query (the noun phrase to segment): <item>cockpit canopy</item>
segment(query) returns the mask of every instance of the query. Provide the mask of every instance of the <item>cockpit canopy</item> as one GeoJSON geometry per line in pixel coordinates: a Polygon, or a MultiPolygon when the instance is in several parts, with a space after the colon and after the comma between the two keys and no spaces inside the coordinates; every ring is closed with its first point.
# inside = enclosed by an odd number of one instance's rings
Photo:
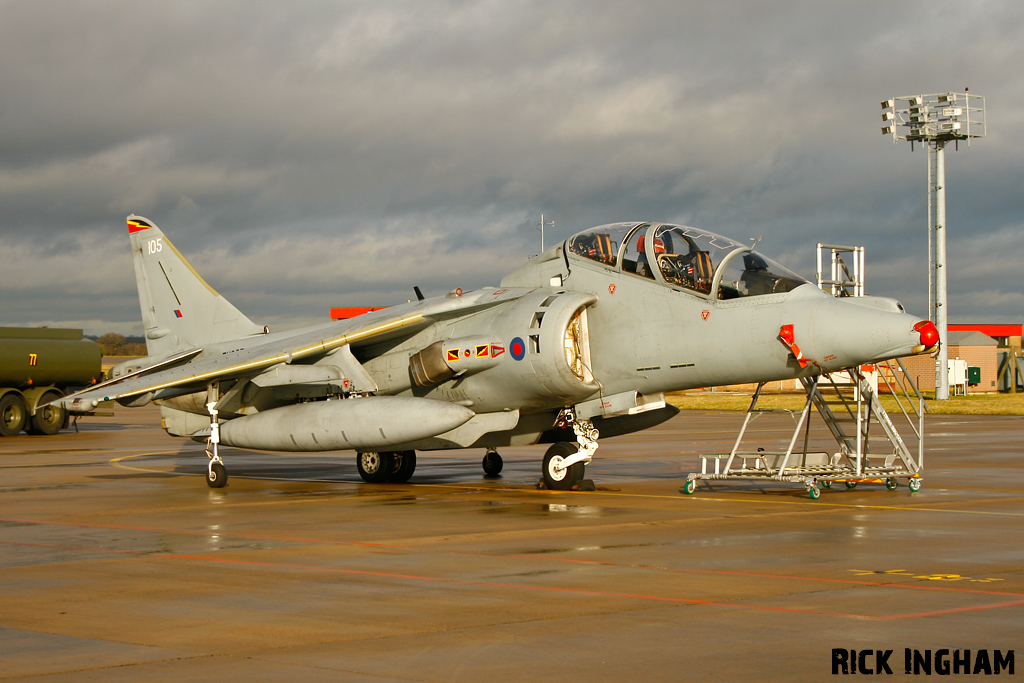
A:
{"type": "Polygon", "coordinates": [[[567,240],[567,252],[617,270],[710,297],[716,281],[716,274],[721,273],[714,297],[723,300],[791,291],[808,281],[765,256],[753,251],[752,247],[718,235],[691,227],[656,223],[618,223],[596,227],[577,234],[567,240]]]}

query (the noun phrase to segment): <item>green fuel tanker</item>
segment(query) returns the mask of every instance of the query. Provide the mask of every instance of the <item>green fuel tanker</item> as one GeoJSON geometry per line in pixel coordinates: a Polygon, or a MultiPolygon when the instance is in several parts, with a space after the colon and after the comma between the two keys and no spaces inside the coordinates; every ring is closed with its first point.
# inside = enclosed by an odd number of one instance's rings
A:
{"type": "Polygon", "coordinates": [[[63,408],[47,405],[73,390],[88,386],[101,379],[101,349],[95,342],[85,339],[81,329],[65,329],[0,327],[0,436],[13,436],[25,430],[32,434],[52,435],[67,425],[68,414],[63,408]]]}

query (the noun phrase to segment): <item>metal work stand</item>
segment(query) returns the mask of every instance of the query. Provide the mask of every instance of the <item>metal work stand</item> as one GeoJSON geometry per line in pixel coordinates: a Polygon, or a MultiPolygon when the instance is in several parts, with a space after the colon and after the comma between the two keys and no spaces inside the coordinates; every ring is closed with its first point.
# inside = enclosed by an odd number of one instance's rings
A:
{"type": "Polygon", "coordinates": [[[919,491],[922,481],[925,402],[900,362],[896,361],[902,373],[886,363],[878,368],[879,376],[892,393],[917,439],[917,458],[911,453],[892,420],[879,401],[874,384],[861,368],[852,368],[840,373],[800,379],[808,397],[801,411],[756,408],[764,383],[758,385],[739,434],[730,454],[701,455],[701,472],[689,474],[682,490],[689,495],[695,492],[697,480],[765,480],[803,484],[813,500],[819,498],[822,488],[831,488],[834,482],[844,482],[848,489],[865,482],[884,483],[890,491],[898,488],[899,479],[905,478],[911,491],[919,491]],[[741,450],[741,445],[754,420],[767,413],[785,413],[793,416],[796,424],[787,449],[779,452],[741,450]],[[836,453],[808,452],[811,406],[817,410],[840,448],[836,453]],[[905,408],[899,392],[910,405],[911,412],[905,408]],[[913,390],[918,404],[916,408],[908,387],[913,390]],[[797,447],[802,431],[803,435],[802,449],[797,447]],[[892,375],[892,383],[886,376],[885,369],[892,375]]]}

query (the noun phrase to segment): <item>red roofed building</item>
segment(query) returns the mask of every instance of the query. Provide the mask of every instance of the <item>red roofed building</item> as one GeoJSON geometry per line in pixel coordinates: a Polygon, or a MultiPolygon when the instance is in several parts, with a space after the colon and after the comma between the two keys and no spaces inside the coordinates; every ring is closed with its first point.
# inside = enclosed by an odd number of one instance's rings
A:
{"type": "MultiPolygon", "coordinates": [[[[1023,324],[948,324],[948,338],[943,340],[948,349],[949,360],[960,359],[966,361],[968,367],[976,367],[981,369],[980,383],[970,385],[969,392],[997,392],[999,348],[1013,347],[1020,348],[1023,324]]],[[[931,391],[935,389],[935,359],[927,355],[902,358],[908,370],[908,374],[919,383],[920,389],[931,391]]]]}
{"type": "Polygon", "coordinates": [[[979,332],[995,339],[1000,347],[1021,347],[1022,335],[1024,331],[1024,325],[1018,324],[948,324],[948,332],[979,332]]]}

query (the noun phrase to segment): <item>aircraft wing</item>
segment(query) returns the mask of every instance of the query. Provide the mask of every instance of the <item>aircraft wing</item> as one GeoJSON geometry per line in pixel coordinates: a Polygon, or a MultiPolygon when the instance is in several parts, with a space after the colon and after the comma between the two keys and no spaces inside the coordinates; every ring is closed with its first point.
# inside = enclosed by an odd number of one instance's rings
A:
{"type": "Polygon", "coordinates": [[[266,339],[255,337],[238,340],[239,349],[218,353],[194,349],[124,377],[115,379],[66,397],[57,402],[70,411],[89,411],[102,401],[116,400],[127,405],[137,401],[139,406],[153,399],[197,391],[214,381],[252,377],[272,366],[318,356],[347,345],[358,346],[406,333],[410,334],[440,319],[464,314],[519,298],[531,290],[502,289],[471,292],[466,295],[442,297],[404,304],[354,318],[287,333],[269,335],[266,339]]]}

